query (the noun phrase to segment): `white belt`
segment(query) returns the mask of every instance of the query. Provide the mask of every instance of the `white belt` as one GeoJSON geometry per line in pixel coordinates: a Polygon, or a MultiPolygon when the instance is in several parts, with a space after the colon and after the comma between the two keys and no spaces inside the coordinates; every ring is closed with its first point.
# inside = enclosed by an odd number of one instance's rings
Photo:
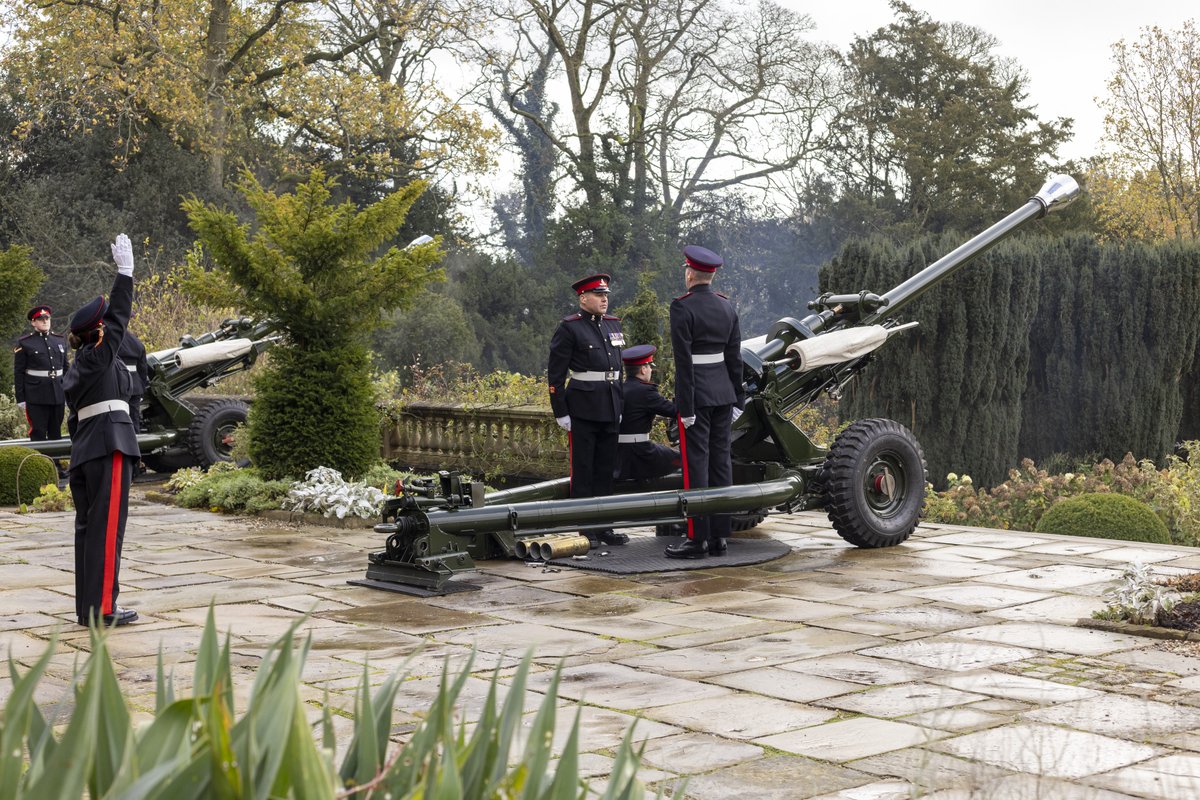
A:
{"type": "Polygon", "coordinates": [[[137,371],[137,367],[138,366],[134,365],[125,364],[125,369],[129,371],[130,372],[135,372],[137,371]]]}
{"type": "Polygon", "coordinates": [[[601,371],[569,371],[569,376],[572,380],[587,381],[615,381],[619,379],[619,371],[614,370],[605,372],[601,371]]]}
{"type": "Polygon", "coordinates": [[[82,408],[77,411],[77,419],[81,421],[97,415],[116,411],[129,412],[129,405],[127,401],[121,400],[107,400],[88,405],[82,408]]]}
{"type": "Polygon", "coordinates": [[[702,354],[698,353],[692,355],[693,364],[714,364],[723,363],[725,358],[722,351],[717,353],[706,353],[702,354]]]}
{"type": "Polygon", "coordinates": [[[26,374],[30,376],[39,377],[56,377],[61,374],[58,370],[38,370],[26,369],[26,374]]]}
{"type": "Polygon", "coordinates": [[[618,441],[620,443],[627,443],[646,442],[650,441],[650,435],[647,433],[636,433],[634,434],[619,434],[618,441]]]}

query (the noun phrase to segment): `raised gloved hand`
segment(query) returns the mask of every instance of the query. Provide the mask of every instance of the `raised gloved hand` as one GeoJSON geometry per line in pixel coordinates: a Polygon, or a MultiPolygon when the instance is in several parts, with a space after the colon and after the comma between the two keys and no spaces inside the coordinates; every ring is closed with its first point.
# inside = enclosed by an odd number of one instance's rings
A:
{"type": "Polygon", "coordinates": [[[736,422],[739,417],[744,413],[743,410],[738,408],[735,405],[731,410],[732,415],[731,422],[736,422]]]}
{"type": "Polygon", "coordinates": [[[111,247],[113,258],[117,265],[119,274],[131,277],[133,277],[134,265],[132,248],[130,240],[127,235],[122,233],[117,236],[111,247]]]}
{"type": "Polygon", "coordinates": [[[694,416],[681,417],[681,421],[685,429],[691,427],[695,424],[696,418],[695,414],[694,416]]]}
{"type": "Polygon", "coordinates": [[[26,402],[22,401],[17,403],[18,408],[23,412],[25,411],[26,407],[26,402]]]}
{"type": "Polygon", "coordinates": [[[571,421],[569,416],[570,415],[556,418],[556,423],[563,429],[569,433],[571,429],[571,421]]]}

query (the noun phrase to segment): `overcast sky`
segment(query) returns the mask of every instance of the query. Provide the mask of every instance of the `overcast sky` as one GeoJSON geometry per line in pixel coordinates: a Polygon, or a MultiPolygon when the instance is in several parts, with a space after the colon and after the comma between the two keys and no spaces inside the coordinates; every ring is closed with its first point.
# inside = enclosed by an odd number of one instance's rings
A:
{"type": "MultiPolygon", "coordinates": [[[[1016,59],[1029,74],[1029,98],[1043,120],[1063,116],[1075,119],[1075,137],[1059,153],[1066,158],[1082,158],[1096,153],[1103,128],[1103,115],[1095,100],[1104,93],[1111,71],[1111,45],[1122,38],[1131,42],[1139,37],[1142,27],[1157,26],[1166,30],[1179,29],[1185,20],[1200,18],[1200,3],[1173,0],[924,0],[909,0],[909,4],[940,22],[959,21],[980,28],[999,39],[999,53],[1016,59]]],[[[783,6],[808,14],[817,25],[816,35],[844,52],[856,35],[866,35],[895,19],[887,0],[778,0],[783,6]]]]}

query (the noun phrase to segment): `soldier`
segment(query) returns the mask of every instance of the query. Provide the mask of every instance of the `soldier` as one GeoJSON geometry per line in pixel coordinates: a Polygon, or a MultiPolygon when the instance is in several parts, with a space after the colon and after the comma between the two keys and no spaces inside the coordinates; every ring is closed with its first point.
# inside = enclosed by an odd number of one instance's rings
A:
{"type": "Polygon", "coordinates": [[[98,296],[71,316],[69,343],[76,353],[62,384],[71,409],[67,424],[72,440],[69,485],[76,510],[75,527],[76,615],[81,626],[96,621],[105,625],[125,625],[137,619],[137,612],[117,605],[121,556],[133,464],[141,457],[129,412],[130,374],[118,356],[131,312],[133,292],[133,255],[129,238],[121,233],[111,248],[119,270],[110,293],[111,303],[98,296]]]}
{"type": "MultiPolygon", "coordinates": [[[[732,468],[730,446],[730,426],[740,413],[745,401],[742,373],[740,326],[736,309],[726,296],[712,290],[713,273],[724,263],[721,257],[706,248],[691,245],[684,248],[686,293],[672,301],[670,308],[670,325],[675,363],[675,399],[680,421],[680,441],[685,489],[732,485],[732,468]]],[[[666,556],[673,558],[697,558],[724,554],[731,521],[726,514],[688,519],[686,540],[666,547],[666,556]]]]}
{"type": "Polygon", "coordinates": [[[126,331],[119,354],[121,360],[129,374],[130,380],[129,414],[136,433],[142,431],[142,422],[140,406],[149,382],[149,370],[146,350],[139,338],[130,331],[126,331]]]}
{"type": "MultiPolygon", "coordinates": [[[[622,410],[621,355],[624,340],[619,318],[607,314],[610,276],[596,273],[572,284],[578,296],[580,310],[563,318],[552,336],[547,372],[551,405],[557,422],[568,434],[571,463],[571,497],[585,497],[611,495],[616,457],[618,433],[622,410]]],[[[593,546],[626,544],[627,534],[608,530],[586,533],[593,546]]]]}
{"type": "Polygon", "coordinates": [[[623,417],[620,424],[618,443],[618,463],[617,478],[625,480],[647,480],[671,473],[681,466],[680,454],[675,450],[650,441],[650,432],[657,416],[675,419],[677,412],[674,404],[660,395],[656,383],[652,382],[653,359],[657,349],[654,345],[640,345],[623,350],[622,355],[625,370],[623,417]]]}
{"type": "Polygon", "coordinates": [[[40,304],[26,314],[35,330],[20,338],[14,350],[14,385],[16,402],[25,413],[29,426],[29,439],[37,441],[62,438],[61,428],[64,415],[64,400],[62,377],[67,362],[66,343],[64,337],[51,331],[51,307],[40,304]]]}

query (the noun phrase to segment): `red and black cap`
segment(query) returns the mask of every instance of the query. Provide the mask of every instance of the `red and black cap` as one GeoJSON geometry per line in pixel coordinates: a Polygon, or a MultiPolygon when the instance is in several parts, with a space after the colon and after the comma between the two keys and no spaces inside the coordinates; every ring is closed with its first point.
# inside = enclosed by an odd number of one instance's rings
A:
{"type": "Polygon", "coordinates": [[[621,354],[623,363],[627,366],[637,366],[652,363],[654,356],[657,351],[657,347],[653,345],[645,344],[622,349],[621,354]]]}
{"type": "Polygon", "coordinates": [[[27,319],[31,321],[37,318],[45,316],[47,317],[51,316],[52,311],[51,307],[44,305],[38,305],[28,311],[27,315],[27,319]]]}
{"type": "Polygon", "coordinates": [[[685,258],[685,266],[704,272],[710,273],[714,272],[723,265],[723,259],[711,250],[697,245],[688,245],[683,248],[683,254],[685,258]]]}
{"type": "Polygon", "coordinates": [[[98,326],[107,310],[108,304],[104,296],[98,296],[80,308],[71,316],[69,327],[71,333],[79,334],[92,329],[98,326]]]}
{"type": "Polygon", "coordinates": [[[585,292],[604,293],[610,293],[609,285],[611,281],[611,276],[607,274],[601,273],[582,278],[571,285],[578,295],[585,292]]]}

